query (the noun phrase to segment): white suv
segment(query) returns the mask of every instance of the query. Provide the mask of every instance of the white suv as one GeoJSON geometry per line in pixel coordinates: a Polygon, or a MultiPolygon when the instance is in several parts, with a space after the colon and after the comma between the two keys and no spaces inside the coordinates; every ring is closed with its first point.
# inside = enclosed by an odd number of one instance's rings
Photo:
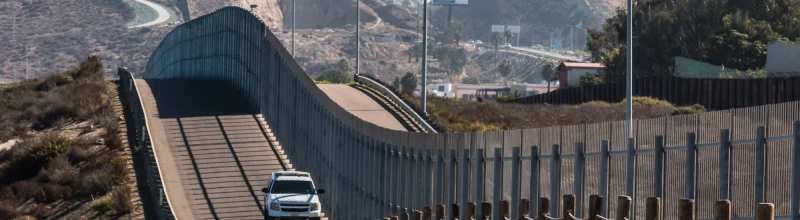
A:
{"type": "Polygon", "coordinates": [[[326,192],[322,189],[316,189],[309,173],[305,172],[289,171],[283,171],[279,172],[273,172],[268,180],[266,187],[261,190],[265,193],[264,199],[265,201],[265,220],[282,219],[309,219],[318,220],[322,217],[321,212],[321,205],[319,201],[318,195],[326,192]]]}

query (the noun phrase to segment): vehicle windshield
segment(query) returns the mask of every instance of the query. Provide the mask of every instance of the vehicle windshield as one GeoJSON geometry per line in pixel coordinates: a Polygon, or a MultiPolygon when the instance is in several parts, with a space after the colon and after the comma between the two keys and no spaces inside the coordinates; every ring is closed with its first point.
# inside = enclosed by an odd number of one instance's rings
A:
{"type": "Polygon", "coordinates": [[[272,186],[271,192],[274,194],[317,194],[311,181],[275,181],[272,186]]]}

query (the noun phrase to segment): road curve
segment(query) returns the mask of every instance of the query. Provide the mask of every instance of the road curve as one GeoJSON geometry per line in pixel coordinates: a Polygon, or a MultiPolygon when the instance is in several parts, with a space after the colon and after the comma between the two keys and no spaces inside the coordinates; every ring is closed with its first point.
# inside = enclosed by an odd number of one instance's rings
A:
{"type": "Polygon", "coordinates": [[[160,5],[146,0],[132,0],[147,6],[151,8],[156,11],[158,17],[152,21],[143,24],[127,27],[130,28],[136,28],[152,26],[160,24],[165,22],[169,20],[171,15],[167,9],[160,5]]]}

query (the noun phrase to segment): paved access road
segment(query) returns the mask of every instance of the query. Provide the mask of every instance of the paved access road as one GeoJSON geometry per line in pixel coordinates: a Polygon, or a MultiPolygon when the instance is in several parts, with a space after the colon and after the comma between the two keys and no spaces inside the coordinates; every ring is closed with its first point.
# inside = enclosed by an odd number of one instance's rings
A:
{"type": "Polygon", "coordinates": [[[331,84],[318,84],[319,88],[335,102],[351,113],[364,120],[385,128],[403,131],[408,131],[397,118],[396,118],[388,111],[378,103],[367,95],[356,89],[347,85],[331,84]]]}
{"type": "Polygon", "coordinates": [[[533,49],[531,48],[517,47],[513,47],[510,49],[529,53],[537,54],[538,55],[550,57],[563,60],[581,61],[583,59],[579,57],[578,57],[560,54],[552,52],[545,51],[533,49]]]}
{"type": "Polygon", "coordinates": [[[267,140],[268,136],[264,125],[257,120],[257,114],[238,91],[225,83],[210,81],[180,80],[140,80],[136,81],[150,125],[150,131],[161,168],[164,183],[169,199],[178,219],[262,219],[263,197],[261,190],[271,172],[284,170],[277,155],[267,140]]]}

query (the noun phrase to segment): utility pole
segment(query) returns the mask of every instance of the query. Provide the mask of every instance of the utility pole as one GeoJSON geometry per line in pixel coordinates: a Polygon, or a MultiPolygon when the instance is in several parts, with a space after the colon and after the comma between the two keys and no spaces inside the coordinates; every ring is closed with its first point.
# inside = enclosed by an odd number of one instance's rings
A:
{"type": "Polygon", "coordinates": [[[573,27],[572,25],[568,25],[566,26],[570,27],[570,49],[573,50],[574,50],[573,35],[573,27]]]}
{"type": "Polygon", "coordinates": [[[360,0],[357,0],[357,12],[356,33],[356,66],[355,70],[357,75],[361,74],[360,73],[360,0]]]}
{"type": "Polygon", "coordinates": [[[551,41],[550,48],[553,49],[553,33],[551,30],[550,35],[550,39],[551,41]]]}
{"type": "Polygon", "coordinates": [[[296,0],[292,0],[292,56],[294,59],[295,55],[295,37],[296,19],[296,0]]]}
{"type": "Polygon", "coordinates": [[[13,43],[16,43],[16,20],[17,8],[15,4],[14,7],[14,12],[12,17],[13,21],[12,28],[12,40],[9,42],[13,43]]]}
{"type": "Polygon", "coordinates": [[[517,47],[520,47],[520,36],[522,32],[521,27],[521,18],[519,18],[518,23],[519,32],[517,34],[517,47]]]}
{"type": "Polygon", "coordinates": [[[27,44],[26,43],[25,50],[25,62],[26,60],[25,79],[28,80],[29,78],[29,65],[28,54],[28,50],[29,48],[27,44]]]}
{"type": "Polygon", "coordinates": [[[420,93],[421,95],[421,110],[423,114],[427,114],[427,102],[426,104],[427,98],[426,80],[427,72],[427,53],[428,55],[427,46],[427,22],[428,10],[427,6],[428,0],[423,0],[423,11],[424,9],[423,18],[423,41],[422,45],[423,49],[422,70],[421,84],[422,88],[420,93]]]}
{"type": "Polygon", "coordinates": [[[633,0],[628,0],[627,11],[627,31],[626,35],[627,45],[626,49],[627,53],[626,60],[626,138],[633,138],[632,105],[633,100],[632,99],[633,74],[632,70],[633,66],[632,59],[633,55],[632,40],[632,31],[633,20],[632,16],[633,10],[633,0]]]}

